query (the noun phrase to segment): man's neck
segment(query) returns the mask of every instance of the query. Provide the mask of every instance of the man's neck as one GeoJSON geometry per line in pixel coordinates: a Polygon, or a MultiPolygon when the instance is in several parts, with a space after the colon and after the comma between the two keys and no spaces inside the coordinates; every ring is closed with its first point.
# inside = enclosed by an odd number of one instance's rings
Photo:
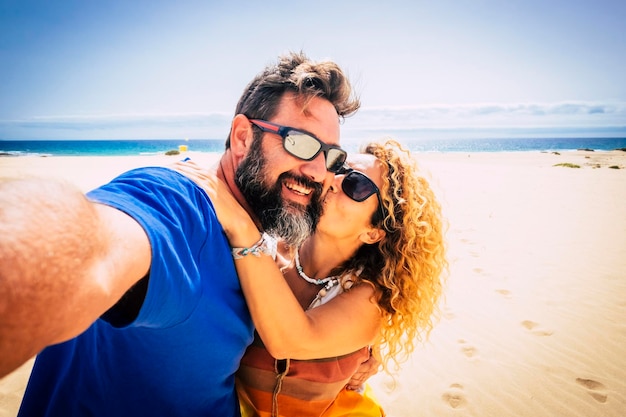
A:
{"type": "Polygon", "coordinates": [[[244,196],[236,184],[235,179],[235,173],[236,169],[232,159],[232,153],[227,149],[220,159],[216,174],[226,185],[232,195],[251,217],[259,229],[261,228],[258,220],[244,196]]]}

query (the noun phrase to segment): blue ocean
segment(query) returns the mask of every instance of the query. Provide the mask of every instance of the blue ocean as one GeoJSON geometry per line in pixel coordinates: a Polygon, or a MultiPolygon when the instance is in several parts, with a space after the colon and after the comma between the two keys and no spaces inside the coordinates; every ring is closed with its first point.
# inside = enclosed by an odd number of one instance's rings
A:
{"type": "MultiPolygon", "coordinates": [[[[178,150],[180,146],[187,146],[188,151],[220,153],[224,150],[224,139],[217,139],[161,140],[0,140],[0,156],[24,156],[28,155],[51,156],[122,156],[163,154],[172,150],[178,150]]],[[[615,137],[611,138],[542,138],[458,139],[402,140],[400,141],[413,152],[501,152],[550,151],[564,151],[582,149],[591,149],[597,151],[606,151],[626,148],[626,137],[615,137]]],[[[358,150],[360,143],[348,142],[342,144],[349,152],[358,150]]]]}

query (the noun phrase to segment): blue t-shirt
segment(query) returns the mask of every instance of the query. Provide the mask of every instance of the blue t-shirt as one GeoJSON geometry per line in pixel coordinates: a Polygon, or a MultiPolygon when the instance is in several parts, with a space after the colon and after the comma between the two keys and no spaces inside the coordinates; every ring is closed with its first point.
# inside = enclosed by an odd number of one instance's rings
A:
{"type": "Polygon", "coordinates": [[[229,245],[206,193],[194,183],[177,172],[164,168],[143,168],[128,172],[88,194],[89,199],[115,207],[127,213],[140,223],[147,233],[151,244],[152,259],[146,296],[136,319],[125,327],[115,327],[101,318],[82,334],[72,340],[47,348],[38,355],[20,410],[20,416],[201,416],[239,416],[239,408],[234,386],[234,376],[246,348],[252,342],[253,326],[235,270],[229,245]]]}

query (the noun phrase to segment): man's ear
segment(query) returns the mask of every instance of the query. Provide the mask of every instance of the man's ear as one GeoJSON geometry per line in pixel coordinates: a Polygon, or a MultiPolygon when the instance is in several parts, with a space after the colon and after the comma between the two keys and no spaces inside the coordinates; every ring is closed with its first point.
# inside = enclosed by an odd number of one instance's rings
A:
{"type": "Polygon", "coordinates": [[[386,233],[383,229],[372,227],[366,232],[362,233],[359,237],[362,242],[366,244],[372,244],[380,241],[385,237],[386,233]]]}
{"type": "Polygon", "coordinates": [[[238,161],[244,158],[248,152],[253,139],[253,134],[252,125],[246,116],[242,114],[238,114],[233,119],[231,124],[230,145],[232,154],[238,161]]]}

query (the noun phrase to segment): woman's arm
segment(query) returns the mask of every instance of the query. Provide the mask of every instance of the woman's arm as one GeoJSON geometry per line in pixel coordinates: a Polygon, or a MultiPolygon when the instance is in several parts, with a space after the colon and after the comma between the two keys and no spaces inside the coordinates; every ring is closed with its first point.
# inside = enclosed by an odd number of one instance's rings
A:
{"type": "MultiPolygon", "coordinates": [[[[338,296],[322,306],[306,311],[301,307],[271,256],[259,256],[248,255],[235,261],[242,288],[257,330],[269,352],[277,358],[308,359],[337,356],[353,352],[371,343],[378,333],[381,316],[373,297],[375,292],[370,285],[360,285],[338,296]]],[[[260,233],[246,212],[236,201],[218,178],[193,164],[175,164],[175,169],[194,180],[205,189],[211,199],[232,247],[250,247],[259,241],[260,233]]]]}
{"type": "Polygon", "coordinates": [[[235,262],[245,296],[257,329],[269,352],[276,358],[310,359],[337,356],[349,353],[372,343],[378,331],[381,319],[378,308],[373,300],[374,291],[372,287],[364,284],[355,287],[339,295],[327,303],[310,310],[303,310],[275,264],[269,256],[247,256],[235,262]]]}
{"type": "Polygon", "coordinates": [[[48,345],[64,341],[79,334],[109,308],[137,281],[147,273],[151,256],[148,240],[142,228],[126,214],[107,206],[90,202],[80,191],[65,183],[36,179],[30,180],[0,180],[0,295],[0,376],[6,375],[48,345]]]}

